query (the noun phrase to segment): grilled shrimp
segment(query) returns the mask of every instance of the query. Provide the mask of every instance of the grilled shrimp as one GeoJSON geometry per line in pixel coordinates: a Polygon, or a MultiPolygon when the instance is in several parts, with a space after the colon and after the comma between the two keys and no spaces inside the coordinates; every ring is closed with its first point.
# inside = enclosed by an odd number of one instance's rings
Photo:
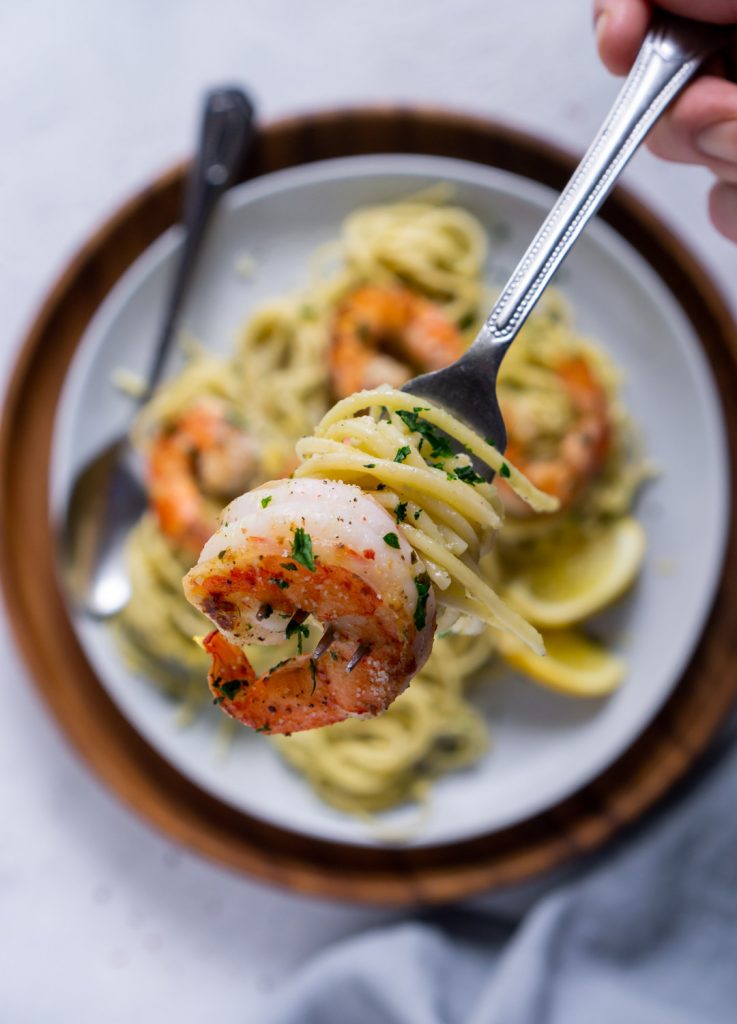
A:
{"type": "Polygon", "coordinates": [[[275,734],[306,730],[354,717],[375,716],[387,708],[429,657],[435,626],[435,597],[424,566],[403,537],[391,514],[358,487],[344,482],[306,478],[267,483],[234,500],[222,513],[220,529],[205,545],[197,565],[184,578],[186,598],[218,626],[204,641],[213,661],[208,682],[216,700],[227,714],[258,730],[275,734]],[[258,677],[244,648],[252,644],[279,644],[292,637],[297,639],[297,653],[258,677]],[[303,642],[310,643],[315,621],[323,627],[323,635],[312,653],[302,652],[303,642]]]}
{"type": "MultiPolygon", "coordinates": [[[[535,486],[557,498],[561,509],[570,507],[587,485],[601,470],[609,451],[611,440],[611,427],[608,396],[585,359],[580,356],[572,356],[555,367],[555,372],[569,401],[571,412],[570,425],[564,435],[553,443],[542,444],[538,426],[529,415],[528,408],[521,401],[515,401],[513,392],[501,399],[501,407],[508,433],[507,457],[535,486]]],[[[518,516],[530,515],[530,510],[503,480],[497,480],[497,487],[508,513],[518,516]]]]}
{"type": "Polygon", "coordinates": [[[196,555],[217,527],[217,512],[228,498],[249,486],[260,468],[258,443],[241,427],[230,421],[226,404],[214,398],[200,400],[184,411],[177,420],[163,428],[152,441],[148,453],[148,480],[149,498],[163,533],[178,546],[196,555]]]}
{"type": "Polygon", "coordinates": [[[464,350],[463,337],[439,305],[405,288],[365,285],[350,293],[335,314],[329,358],[329,366],[334,392],[340,399],[363,389],[371,389],[384,383],[399,387],[416,374],[442,368],[459,358],[464,350]]]}

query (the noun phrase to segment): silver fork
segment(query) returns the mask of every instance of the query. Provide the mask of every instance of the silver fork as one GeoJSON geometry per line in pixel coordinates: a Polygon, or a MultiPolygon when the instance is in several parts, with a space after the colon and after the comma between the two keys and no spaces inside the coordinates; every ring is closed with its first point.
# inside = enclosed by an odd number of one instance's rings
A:
{"type": "Polygon", "coordinates": [[[538,299],[591,218],[606,198],[625,165],[668,105],[693,76],[705,60],[731,40],[734,29],[677,18],[660,12],[656,15],[635,62],[609,114],[575,172],[517,266],[472,345],[462,357],[447,368],[414,378],[402,387],[404,391],[439,403],[484,437],[492,439],[500,452],[506,448],[507,435],[496,393],[497,377],[501,361],[538,299]]]}

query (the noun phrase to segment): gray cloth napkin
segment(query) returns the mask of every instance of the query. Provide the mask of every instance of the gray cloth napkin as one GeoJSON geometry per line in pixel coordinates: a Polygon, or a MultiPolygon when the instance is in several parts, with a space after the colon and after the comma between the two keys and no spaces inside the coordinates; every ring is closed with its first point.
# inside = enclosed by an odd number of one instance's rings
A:
{"type": "Polygon", "coordinates": [[[410,918],[351,939],[318,955],[285,985],[262,1020],[266,1024],[642,1024],[735,1024],[737,1020],[737,745],[724,736],[684,786],[658,811],[605,852],[579,867],[574,879],[551,887],[520,919],[507,918],[494,909],[458,908],[410,918]]]}

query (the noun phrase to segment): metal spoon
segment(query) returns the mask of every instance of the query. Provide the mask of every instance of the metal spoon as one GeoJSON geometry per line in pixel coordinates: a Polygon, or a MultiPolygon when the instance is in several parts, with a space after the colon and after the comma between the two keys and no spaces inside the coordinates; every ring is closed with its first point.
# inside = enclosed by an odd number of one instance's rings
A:
{"type": "Polygon", "coordinates": [[[656,15],[631,71],[601,129],[513,273],[471,347],[451,366],[410,380],[402,390],[437,402],[460,417],[483,437],[492,439],[499,452],[506,448],[506,430],[496,394],[497,373],[504,356],[538,299],[591,217],[601,205],[631,156],[675,96],[679,93],[707,58],[732,40],[734,29],[682,19],[662,13],[656,15]]]}
{"type": "MultiPolygon", "coordinates": [[[[96,455],[83,469],[74,481],[59,525],[62,578],[73,600],[90,614],[103,619],[120,611],[130,597],[131,587],[124,560],[124,550],[130,531],[145,509],[147,502],[142,471],[126,432],[96,455]]],[[[138,400],[139,406],[148,400],[160,381],[181,314],[184,298],[201,249],[206,228],[219,198],[233,182],[254,135],[253,108],[243,91],[225,87],[206,94],[197,154],[190,171],[184,206],[185,236],[144,394],[138,400]]]]}

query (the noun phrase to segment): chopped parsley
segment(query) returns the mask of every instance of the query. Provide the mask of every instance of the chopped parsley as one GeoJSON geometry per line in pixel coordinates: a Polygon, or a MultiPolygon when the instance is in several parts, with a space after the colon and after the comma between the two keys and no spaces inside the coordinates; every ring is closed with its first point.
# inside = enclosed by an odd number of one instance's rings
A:
{"type": "Polygon", "coordinates": [[[222,693],[227,699],[232,700],[242,687],[246,687],[249,685],[247,680],[243,679],[234,679],[223,683],[220,687],[219,687],[222,693]]]}
{"type": "Polygon", "coordinates": [[[336,652],[330,649],[329,654],[330,656],[333,661],[338,661],[338,656],[336,652]]]}
{"type": "Polygon", "coordinates": [[[396,519],[398,523],[405,521],[406,517],[407,506],[407,502],[400,502],[394,507],[394,512],[396,519]]]}
{"type": "Polygon", "coordinates": [[[447,438],[440,433],[425,419],[418,414],[425,410],[421,407],[416,407],[412,412],[405,410],[397,410],[397,414],[411,431],[419,433],[421,437],[431,445],[431,458],[444,458],[452,456],[453,452],[447,438]]]}
{"type": "Polygon", "coordinates": [[[427,620],[426,609],[431,583],[428,574],[424,573],[414,578],[415,585],[418,593],[418,598],[414,613],[414,622],[418,631],[424,628],[427,620]]]}
{"type": "Polygon", "coordinates": [[[310,657],[309,665],[312,681],[311,694],[315,692],[316,684],[316,665],[314,659],[310,657]]]}
{"type": "Polygon", "coordinates": [[[270,577],[269,582],[274,584],[281,589],[285,589],[289,587],[289,582],[285,580],[274,577],[270,577]]]}
{"type": "Polygon", "coordinates": [[[457,327],[461,330],[465,330],[471,327],[475,322],[477,314],[473,311],[469,311],[457,320],[457,327]]]}
{"type": "Polygon", "coordinates": [[[293,559],[301,564],[310,571],[314,572],[316,568],[311,539],[310,534],[305,532],[303,528],[298,527],[295,532],[291,555],[293,559]]]}
{"type": "Polygon", "coordinates": [[[455,477],[464,482],[474,485],[484,482],[484,478],[474,471],[474,469],[470,466],[462,466],[455,469],[454,472],[455,477]]]}
{"type": "Polygon", "coordinates": [[[225,414],[225,419],[228,424],[238,429],[245,429],[248,425],[245,416],[240,412],[233,408],[229,408],[225,414]]]}
{"type": "Polygon", "coordinates": [[[400,463],[404,462],[411,452],[411,448],[408,446],[401,446],[396,453],[393,462],[400,463]]]}
{"type": "Polygon", "coordinates": [[[280,563],[280,566],[285,569],[291,571],[298,571],[297,566],[291,563],[280,563]]]}
{"type": "Polygon", "coordinates": [[[414,517],[415,521],[419,520],[419,519],[421,515],[422,511],[421,509],[417,509],[414,513],[414,517]]]}
{"type": "Polygon", "coordinates": [[[505,478],[509,478],[511,476],[511,472],[509,467],[507,463],[503,462],[500,469],[500,476],[505,478]]]}
{"type": "Polygon", "coordinates": [[[224,549],[219,552],[217,557],[222,560],[225,556],[227,553],[227,549],[224,549]]]}
{"type": "Polygon", "coordinates": [[[309,637],[310,633],[309,627],[292,619],[286,626],[285,637],[289,639],[296,634],[297,636],[297,644],[298,654],[302,653],[303,638],[309,637]]]}
{"type": "Polygon", "coordinates": [[[393,532],[389,532],[383,536],[384,542],[389,546],[395,549],[400,549],[400,542],[397,534],[393,532]]]}
{"type": "Polygon", "coordinates": [[[271,732],[271,727],[268,723],[254,730],[258,733],[267,733],[271,732]]]}
{"type": "Polygon", "coordinates": [[[270,667],[268,671],[267,676],[269,676],[275,672],[280,668],[286,664],[292,659],[289,658],[281,660],[274,665],[270,667]]]}
{"type": "Polygon", "coordinates": [[[370,469],[371,469],[375,468],[376,464],[372,463],[370,464],[364,464],[363,468],[370,469]]]}
{"type": "Polygon", "coordinates": [[[272,500],[272,496],[270,495],[261,499],[261,507],[265,509],[270,503],[272,500]]]}
{"type": "Polygon", "coordinates": [[[492,438],[488,437],[484,439],[486,444],[490,445],[491,447],[496,449],[497,446],[495,442],[492,438]]]}

